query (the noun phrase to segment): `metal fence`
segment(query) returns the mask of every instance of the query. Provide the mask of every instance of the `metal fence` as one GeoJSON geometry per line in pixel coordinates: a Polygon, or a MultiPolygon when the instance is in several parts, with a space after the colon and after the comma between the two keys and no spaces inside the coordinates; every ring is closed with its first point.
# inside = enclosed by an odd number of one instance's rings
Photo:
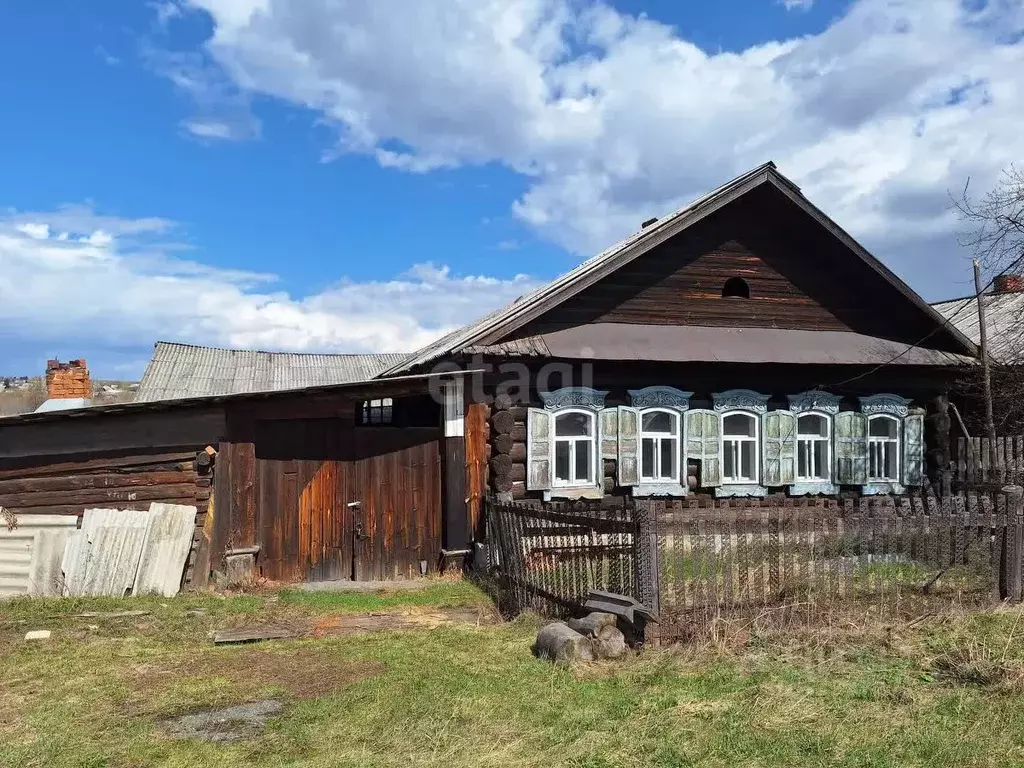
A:
{"type": "Polygon", "coordinates": [[[536,505],[488,500],[485,504],[492,568],[499,578],[506,606],[514,612],[533,610],[545,615],[566,616],[580,612],[590,590],[597,589],[639,597],[637,589],[637,523],[634,506],[625,504],[614,507],[599,506],[592,504],[536,505]]]}
{"type": "Polygon", "coordinates": [[[841,501],[828,499],[780,499],[740,501],[688,500],[637,502],[653,519],[656,609],[662,618],[657,631],[662,640],[676,640],[696,634],[709,619],[724,615],[760,612],[771,606],[800,605],[824,606],[843,601],[888,612],[922,598],[969,603],[990,602],[995,599],[1021,600],[1021,563],[1024,552],[1024,522],[1019,494],[999,494],[935,498],[880,497],[841,501]]]}

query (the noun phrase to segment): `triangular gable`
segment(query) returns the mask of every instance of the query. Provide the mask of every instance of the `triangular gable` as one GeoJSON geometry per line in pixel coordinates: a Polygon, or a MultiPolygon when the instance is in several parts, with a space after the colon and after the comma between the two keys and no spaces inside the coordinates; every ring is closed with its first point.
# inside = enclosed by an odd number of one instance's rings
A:
{"type": "MultiPolygon", "coordinates": [[[[756,191],[762,196],[769,193],[792,214],[796,213],[808,227],[813,224],[819,242],[826,242],[841,249],[849,259],[856,261],[867,284],[873,281],[875,291],[884,293],[890,308],[894,303],[902,304],[897,314],[909,344],[922,343],[956,353],[976,355],[978,350],[969,339],[953,327],[897,276],[801,194],[798,187],[777,171],[774,163],[767,163],[733,180],[682,209],[650,225],[528,296],[422,349],[401,365],[388,370],[383,375],[397,374],[470,347],[493,344],[527,333],[532,323],[649,253],[665,245],[673,238],[756,191]]],[[[814,270],[814,265],[809,263],[806,270],[814,270]]]]}

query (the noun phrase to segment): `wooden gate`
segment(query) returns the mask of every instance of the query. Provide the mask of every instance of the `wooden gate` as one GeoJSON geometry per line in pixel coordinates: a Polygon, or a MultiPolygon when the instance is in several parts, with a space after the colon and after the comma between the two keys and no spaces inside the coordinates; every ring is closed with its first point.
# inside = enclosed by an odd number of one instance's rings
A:
{"type": "Polygon", "coordinates": [[[372,427],[354,429],[348,419],[291,419],[258,422],[256,430],[257,486],[261,540],[260,569],[265,577],[282,581],[354,579],[359,580],[384,579],[419,574],[422,559],[434,570],[440,546],[440,483],[437,429],[372,427]]]}

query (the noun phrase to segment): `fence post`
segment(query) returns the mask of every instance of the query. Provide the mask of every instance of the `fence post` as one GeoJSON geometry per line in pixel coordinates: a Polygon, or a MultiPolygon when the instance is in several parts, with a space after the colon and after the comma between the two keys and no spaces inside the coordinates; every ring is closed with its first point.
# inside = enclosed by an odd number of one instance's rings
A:
{"type": "Polygon", "coordinates": [[[1024,489],[1020,485],[1005,486],[1003,490],[1007,498],[1007,529],[1001,559],[1001,598],[1019,602],[1022,598],[1022,566],[1024,566],[1024,489]]]}
{"type": "Polygon", "coordinates": [[[658,559],[658,538],[655,503],[647,500],[636,501],[634,512],[634,541],[637,596],[640,602],[651,609],[656,615],[660,615],[660,579],[658,559]]]}

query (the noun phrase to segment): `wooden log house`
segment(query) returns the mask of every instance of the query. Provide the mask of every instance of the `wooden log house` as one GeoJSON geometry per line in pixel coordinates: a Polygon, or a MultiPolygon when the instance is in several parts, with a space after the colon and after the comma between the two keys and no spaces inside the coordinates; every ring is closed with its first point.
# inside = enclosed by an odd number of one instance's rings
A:
{"type": "MultiPolygon", "coordinates": [[[[289,389],[287,378],[268,376],[257,393],[251,380],[218,381],[216,391],[194,387],[201,365],[168,364],[169,345],[160,345],[140,388],[143,402],[0,419],[0,504],[19,512],[81,511],[84,506],[169,498],[195,498],[203,506],[194,558],[195,583],[203,583],[230,552],[253,551],[257,572],[276,581],[410,577],[465,557],[483,539],[483,495],[535,501],[660,496],[736,497],[903,494],[947,482],[950,459],[948,394],[964,367],[975,364],[977,347],[821,211],[770,163],[746,173],[670,216],[646,222],[638,232],[528,296],[410,355],[363,361],[354,378],[289,389]],[[138,487],[155,489],[133,498],[120,467],[140,456],[138,487]],[[92,471],[117,481],[97,491],[92,471]],[[170,478],[169,463],[179,467],[183,478],[170,478]]],[[[308,356],[305,366],[326,371],[330,356],[308,356]]],[[[253,370],[266,353],[234,353],[257,356],[237,370],[253,370]]],[[[213,351],[191,348],[195,360],[206,360],[213,351]]]]}

